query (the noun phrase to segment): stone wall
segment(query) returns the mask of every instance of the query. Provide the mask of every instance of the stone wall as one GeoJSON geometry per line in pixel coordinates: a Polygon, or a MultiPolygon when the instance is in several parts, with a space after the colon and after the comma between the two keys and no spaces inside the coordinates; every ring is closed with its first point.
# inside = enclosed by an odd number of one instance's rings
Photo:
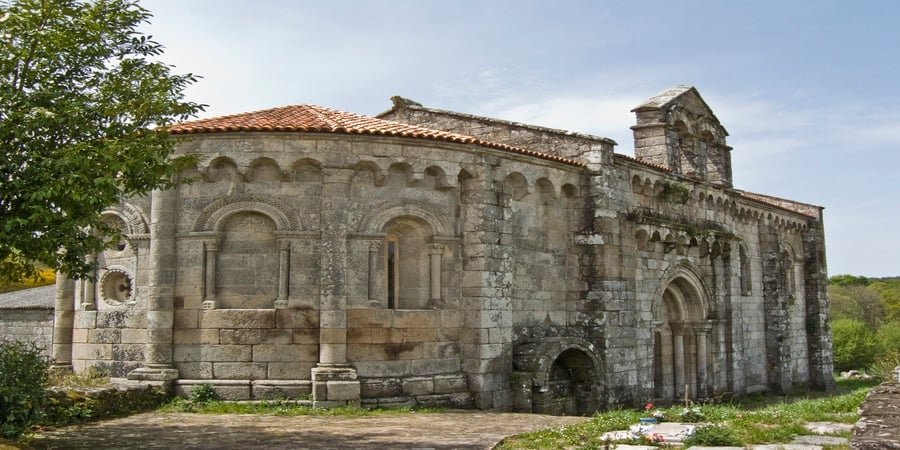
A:
{"type": "Polygon", "coordinates": [[[10,340],[33,343],[45,351],[47,357],[52,357],[53,328],[54,310],[53,311],[55,286],[45,286],[6,293],[0,293],[0,340],[10,340]]]}
{"type": "Polygon", "coordinates": [[[17,309],[15,310],[0,310],[0,341],[7,340],[33,343],[40,347],[49,357],[52,342],[53,328],[53,311],[48,309],[17,309]]]}

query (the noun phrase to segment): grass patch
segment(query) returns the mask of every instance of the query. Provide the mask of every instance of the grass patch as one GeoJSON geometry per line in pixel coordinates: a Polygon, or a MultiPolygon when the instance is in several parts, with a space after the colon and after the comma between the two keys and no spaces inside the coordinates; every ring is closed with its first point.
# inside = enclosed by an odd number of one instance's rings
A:
{"type": "MultiPolygon", "coordinates": [[[[838,384],[838,395],[829,396],[816,392],[806,392],[790,396],[765,396],[757,395],[720,404],[693,405],[691,409],[701,416],[704,423],[711,425],[700,436],[697,442],[740,442],[740,445],[790,442],[796,436],[810,433],[803,427],[806,422],[828,421],[852,424],[858,420],[858,408],[871,388],[879,383],[873,381],[841,380],[838,384]]],[[[565,427],[551,428],[508,437],[496,449],[598,449],[613,448],[610,442],[601,441],[600,437],[604,432],[628,429],[647,413],[637,410],[617,410],[596,414],[589,422],[565,427]]],[[[654,410],[675,422],[686,411],[682,405],[654,410]]],[[[840,433],[836,436],[849,437],[849,433],[840,433]]],[[[618,443],[637,443],[621,441],[618,443]]]]}
{"type": "Polygon", "coordinates": [[[108,372],[91,367],[84,374],[76,374],[72,372],[55,372],[51,371],[49,377],[49,382],[50,386],[68,388],[81,388],[103,386],[109,384],[110,377],[108,372]]]}

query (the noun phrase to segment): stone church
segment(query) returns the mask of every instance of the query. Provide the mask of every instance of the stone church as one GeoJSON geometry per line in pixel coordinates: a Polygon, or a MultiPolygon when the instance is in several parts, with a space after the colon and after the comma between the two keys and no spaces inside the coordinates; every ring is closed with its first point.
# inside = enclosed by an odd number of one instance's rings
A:
{"type": "Polygon", "coordinates": [[[581,415],[614,406],[803,388],[833,388],[822,207],[733,188],[728,133],[694,87],[676,86],[635,107],[634,157],[614,153],[615,141],[601,137],[430,108],[398,96],[391,109],[373,118],[311,105],[290,106],[172,125],[169,133],[183,139],[176,151],[200,156],[179,187],[127,200],[105,212],[105,219],[124,230],[120,244],[94,257],[98,268],[93,280],[57,280],[52,351],[57,366],[82,371],[94,366],[129,379],[167,381],[181,394],[207,383],[228,399],[302,398],[318,406],[423,404],[581,415]]]}

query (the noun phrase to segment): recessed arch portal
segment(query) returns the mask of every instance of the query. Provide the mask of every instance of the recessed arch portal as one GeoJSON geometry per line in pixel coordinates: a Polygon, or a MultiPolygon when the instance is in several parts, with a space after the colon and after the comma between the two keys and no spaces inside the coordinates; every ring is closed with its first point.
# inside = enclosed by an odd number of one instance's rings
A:
{"type": "Polygon", "coordinates": [[[712,323],[709,319],[707,294],[700,279],[692,272],[682,268],[664,282],[656,312],[656,327],[654,331],[654,397],[663,401],[672,401],[686,397],[701,398],[709,394],[709,348],[709,342],[712,323]]]}

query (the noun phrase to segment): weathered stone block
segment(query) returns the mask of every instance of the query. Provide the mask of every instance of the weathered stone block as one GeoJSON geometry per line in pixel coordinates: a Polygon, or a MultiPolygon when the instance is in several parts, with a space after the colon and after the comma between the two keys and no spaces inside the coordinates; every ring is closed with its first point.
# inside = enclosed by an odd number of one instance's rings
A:
{"type": "Polygon", "coordinates": [[[437,375],[433,377],[434,383],[434,392],[439,394],[446,393],[450,393],[467,392],[468,388],[468,382],[466,376],[461,374],[456,375],[437,375]]]}
{"type": "Polygon", "coordinates": [[[392,340],[393,329],[387,328],[351,328],[347,330],[347,343],[361,343],[366,344],[370,343],[375,344],[388,342],[392,340]]]}
{"type": "Polygon", "coordinates": [[[219,337],[222,344],[288,344],[292,342],[292,331],[283,329],[268,330],[258,329],[224,329],[220,331],[219,337]]]}
{"type": "Polygon", "coordinates": [[[210,362],[176,362],[176,367],[179,371],[179,375],[183,378],[188,379],[209,379],[213,378],[212,365],[214,364],[210,362]]]}
{"type": "Polygon", "coordinates": [[[430,394],[434,394],[434,380],[430,377],[417,377],[413,378],[407,378],[402,381],[402,390],[404,394],[413,396],[430,394]]]}
{"type": "Polygon", "coordinates": [[[372,361],[364,360],[362,361],[354,361],[353,364],[356,368],[360,378],[367,377],[401,377],[411,375],[410,360],[382,361],[372,361]]]}
{"type": "Polygon", "coordinates": [[[461,358],[445,358],[443,359],[420,359],[411,361],[410,368],[411,373],[421,375],[432,375],[459,372],[461,371],[461,358]]]}
{"type": "Polygon", "coordinates": [[[181,309],[175,310],[174,321],[174,329],[180,329],[197,328],[199,324],[199,317],[200,311],[195,309],[192,310],[181,309]]]}
{"type": "Polygon", "coordinates": [[[444,310],[440,312],[440,324],[441,328],[445,329],[450,328],[458,328],[462,326],[462,311],[454,311],[444,310]]]}
{"type": "Polygon", "coordinates": [[[184,362],[199,362],[203,361],[216,362],[236,362],[243,361],[247,362],[251,361],[252,354],[250,345],[176,345],[174,349],[174,357],[175,361],[184,362]]]}
{"type": "Polygon", "coordinates": [[[287,345],[280,345],[262,344],[253,346],[253,361],[262,362],[285,362],[308,361],[316,361],[318,356],[318,346],[314,345],[299,345],[295,344],[287,345]]]}
{"type": "Polygon", "coordinates": [[[195,328],[193,329],[178,329],[174,330],[173,337],[175,344],[220,344],[220,329],[203,329],[195,328]]]}
{"type": "Polygon", "coordinates": [[[93,344],[89,343],[85,344],[74,345],[73,350],[73,359],[98,360],[111,360],[112,356],[112,344],[93,344]]]}
{"type": "Polygon", "coordinates": [[[341,401],[360,400],[360,381],[327,381],[327,401],[341,401]]]}
{"type": "Polygon", "coordinates": [[[117,361],[144,361],[144,345],[140,344],[113,344],[112,349],[112,357],[117,361]]]}
{"type": "Polygon", "coordinates": [[[349,328],[382,328],[391,327],[393,323],[393,317],[394,311],[385,309],[364,308],[366,309],[347,309],[347,322],[349,328]]]}
{"type": "Polygon", "coordinates": [[[314,328],[318,327],[319,317],[319,311],[310,309],[303,310],[293,309],[280,309],[276,311],[276,324],[278,329],[307,328],[314,328]]]}
{"type": "Polygon", "coordinates": [[[269,362],[268,365],[267,379],[272,380],[309,380],[311,375],[310,371],[316,364],[315,360],[292,362],[269,362]]]}
{"type": "Polygon", "coordinates": [[[89,311],[79,310],[75,312],[74,328],[78,329],[89,328],[94,328],[96,325],[97,311],[89,311]]]}
{"type": "Polygon", "coordinates": [[[281,382],[277,380],[256,380],[251,383],[251,395],[254,400],[277,399],[282,399],[284,398],[293,399],[310,396],[311,392],[311,383],[307,381],[302,382],[294,381],[287,381],[281,382]]]}
{"type": "Polygon", "coordinates": [[[147,342],[147,334],[146,330],[142,329],[122,329],[121,332],[121,343],[130,343],[143,344],[147,342]]]}
{"type": "Polygon", "coordinates": [[[275,310],[262,310],[256,309],[248,310],[226,309],[220,309],[218,310],[206,310],[200,311],[199,318],[200,328],[260,328],[262,329],[275,328],[275,310]]]}
{"type": "Polygon", "coordinates": [[[249,380],[264,379],[267,377],[267,363],[252,363],[242,362],[238,363],[222,362],[216,362],[212,364],[213,374],[213,378],[220,379],[251,379],[249,380]]]}
{"type": "Polygon", "coordinates": [[[72,331],[72,342],[75,343],[83,342],[87,342],[87,338],[88,328],[77,328],[72,331]]]}
{"type": "Polygon", "coordinates": [[[361,398],[376,398],[399,397],[402,393],[402,387],[400,379],[392,378],[385,379],[373,379],[361,380],[361,398]]]}
{"type": "Polygon", "coordinates": [[[315,328],[311,329],[292,329],[292,342],[298,344],[318,344],[319,340],[319,329],[315,328]]]}

